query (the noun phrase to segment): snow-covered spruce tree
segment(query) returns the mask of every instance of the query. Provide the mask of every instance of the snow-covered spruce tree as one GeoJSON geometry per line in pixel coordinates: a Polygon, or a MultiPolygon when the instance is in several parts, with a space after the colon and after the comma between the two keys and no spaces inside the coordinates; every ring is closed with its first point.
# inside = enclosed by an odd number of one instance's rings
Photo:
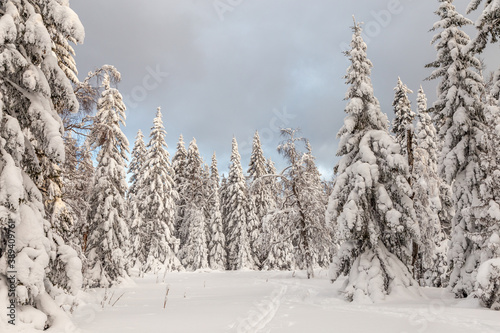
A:
{"type": "Polygon", "coordinates": [[[258,132],[256,132],[253,139],[253,146],[250,158],[250,162],[248,171],[249,179],[251,186],[251,197],[255,207],[255,213],[260,221],[267,215],[269,211],[275,208],[275,199],[272,195],[272,189],[269,185],[269,178],[259,179],[267,174],[268,161],[264,157],[258,132]]]}
{"type": "Polygon", "coordinates": [[[440,287],[447,285],[447,263],[448,239],[442,231],[439,213],[442,209],[440,187],[442,182],[437,171],[437,134],[427,107],[427,99],[421,86],[417,98],[418,110],[418,117],[415,135],[416,139],[415,154],[415,162],[413,172],[413,183],[412,187],[414,192],[413,200],[417,219],[420,228],[422,239],[417,261],[414,270],[414,276],[421,285],[440,287]]]}
{"type": "Polygon", "coordinates": [[[138,195],[140,201],[139,210],[142,214],[143,220],[143,231],[146,235],[147,259],[143,268],[144,272],[163,270],[171,271],[183,269],[177,256],[179,241],[174,235],[174,225],[176,210],[175,202],[177,198],[177,193],[174,188],[173,173],[165,140],[166,132],[163,125],[161,109],[158,107],[151,131],[144,165],[141,188],[138,195]]]}
{"type": "Polygon", "coordinates": [[[140,178],[143,173],[143,169],[145,165],[146,160],[147,150],[144,140],[144,136],[140,128],[137,133],[136,139],[134,145],[131,155],[131,159],[128,172],[130,175],[130,185],[127,194],[128,197],[131,201],[135,195],[136,196],[140,190],[141,185],[140,178]]]}
{"type": "Polygon", "coordinates": [[[337,176],[333,191],[330,197],[327,213],[327,221],[333,225],[336,231],[336,240],[341,246],[331,264],[330,275],[333,282],[343,275],[349,275],[343,289],[347,299],[356,301],[369,300],[375,301],[384,299],[385,295],[399,287],[408,287],[416,284],[407,268],[411,264],[412,242],[418,242],[420,237],[411,198],[411,189],[407,180],[409,176],[407,161],[400,153],[400,146],[388,133],[387,116],[381,112],[379,103],[374,95],[370,77],[372,65],[366,54],[366,45],[361,36],[362,29],[360,24],[355,22],[350,51],[346,52],[351,64],[344,79],[349,86],[346,96],[347,104],[345,110],[347,116],[339,133],[340,143],[337,155],[342,157],[335,169],[337,176]]]}
{"type": "Polygon", "coordinates": [[[208,200],[208,206],[209,216],[208,223],[211,234],[208,249],[208,259],[210,268],[216,270],[225,270],[227,265],[226,241],[225,236],[223,231],[222,218],[220,206],[219,180],[219,174],[217,166],[217,161],[215,151],[212,157],[210,180],[210,187],[211,191],[208,200]]]}
{"type": "Polygon", "coordinates": [[[262,263],[262,269],[267,270],[291,270],[295,268],[296,259],[294,247],[292,240],[288,215],[279,210],[277,210],[268,215],[265,216],[263,222],[263,234],[266,235],[265,252],[266,256],[262,263]]]}
{"type": "Polygon", "coordinates": [[[249,269],[255,269],[258,265],[251,250],[249,235],[249,227],[256,218],[253,212],[252,206],[242,169],[236,138],[232,139],[232,147],[231,162],[226,185],[225,184],[223,195],[225,197],[223,211],[224,223],[226,230],[226,235],[228,262],[228,267],[230,270],[249,269]]]}
{"type": "Polygon", "coordinates": [[[314,254],[313,259],[315,264],[320,267],[328,267],[331,262],[332,245],[332,231],[329,224],[327,226],[324,213],[327,206],[328,199],[326,196],[320,173],[315,163],[315,158],[312,153],[312,148],[308,140],[306,143],[306,152],[302,158],[304,166],[304,186],[305,190],[303,196],[303,200],[308,208],[306,214],[312,222],[310,223],[313,230],[313,244],[314,254]],[[324,233],[324,235],[318,235],[319,232],[324,233]]]}
{"type": "MultiPolygon", "coordinates": [[[[31,311],[33,305],[47,315],[55,306],[48,293],[54,295],[59,293],[57,286],[75,294],[81,287],[81,263],[75,251],[65,244],[62,235],[44,219],[44,196],[41,184],[46,184],[45,176],[51,171],[44,168],[50,165],[59,166],[64,161],[65,151],[62,136],[63,127],[55,105],[62,105],[73,112],[79,108],[69,80],[57,63],[57,57],[52,53],[53,41],[44,20],[51,16],[60,25],[58,30],[77,42],[82,42],[84,37],[83,27],[74,13],[68,6],[55,1],[40,1],[35,5],[25,1],[1,1],[0,6],[0,60],[0,188],[0,276],[3,281],[8,270],[17,270],[16,291],[17,305],[26,305],[25,311],[31,311]],[[7,248],[9,237],[15,240],[15,248],[7,248]],[[12,255],[15,259],[15,267],[8,267],[12,255]],[[38,158],[43,152],[44,162],[38,158]]],[[[60,311],[52,312],[52,318],[56,321],[60,311]]],[[[19,314],[16,322],[20,327],[22,320],[19,314]]],[[[0,326],[6,321],[6,316],[0,319],[0,326]]]]}
{"type": "Polygon", "coordinates": [[[184,232],[180,231],[183,227],[185,204],[186,204],[185,197],[186,186],[187,178],[186,173],[187,153],[184,141],[181,133],[177,146],[176,152],[172,159],[172,165],[174,172],[174,176],[175,188],[178,194],[178,197],[176,201],[177,208],[177,212],[175,224],[175,236],[179,238],[181,247],[185,242],[185,240],[182,235],[184,232]]]}
{"type": "Polygon", "coordinates": [[[260,261],[265,259],[266,255],[265,251],[263,251],[265,239],[262,230],[263,219],[268,213],[276,208],[276,203],[275,198],[273,195],[273,178],[267,177],[263,178],[267,173],[267,161],[264,156],[258,132],[255,132],[252,151],[250,158],[249,168],[247,172],[250,185],[250,195],[253,205],[255,214],[257,219],[255,224],[250,232],[250,240],[252,251],[258,257],[260,261]]]}
{"type": "Polygon", "coordinates": [[[84,204],[80,207],[74,207],[78,210],[76,212],[70,204],[71,199],[70,198],[74,196],[74,193],[80,190],[77,180],[79,177],[78,169],[79,159],[79,147],[76,139],[72,137],[71,132],[66,132],[63,138],[65,149],[65,161],[61,165],[61,176],[62,185],[65,187],[64,202],[68,210],[68,214],[70,215],[71,227],[69,231],[65,236],[71,239],[75,249],[81,248],[80,236],[76,230],[76,221],[81,209],[85,210],[88,205],[84,204]]]}
{"type": "MultiPolygon", "coordinates": [[[[481,53],[487,45],[489,41],[496,42],[500,39],[500,3],[496,0],[484,0],[484,7],[476,23],[476,28],[478,29],[479,33],[474,41],[475,51],[481,53]]],[[[468,14],[478,9],[483,0],[471,0],[471,1],[467,9],[468,14]]]]}
{"type": "Polygon", "coordinates": [[[415,114],[411,107],[411,103],[408,97],[408,94],[414,93],[404,85],[400,78],[398,76],[398,82],[396,87],[394,88],[395,94],[393,105],[395,116],[392,131],[395,134],[396,140],[400,145],[402,154],[407,157],[410,170],[410,174],[412,172],[414,159],[413,153],[414,147],[413,148],[414,142],[413,123],[415,118],[415,114]]]}
{"type": "Polygon", "coordinates": [[[91,207],[89,214],[89,231],[87,251],[88,265],[86,272],[86,284],[92,287],[107,287],[127,277],[127,262],[126,255],[129,245],[129,230],[126,222],[127,214],[125,198],[125,193],[127,189],[126,172],[127,154],[129,150],[129,142],[119,126],[125,124],[125,106],[118,90],[110,86],[109,76],[105,73],[103,83],[103,91],[97,107],[97,113],[94,118],[94,124],[88,138],[90,146],[99,150],[97,157],[97,166],[95,172],[94,188],[90,199],[91,207]]]}
{"type": "Polygon", "coordinates": [[[143,185],[144,179],[144,171],[146,163],[147,149],[144,140],[144,135],[140,129],[137,134],[135,143],[131,155],[131,160],[128,173],[130,174],[130,186],[127,194],[128,210],[128,217],[130,228],[130,244],[131,248],[130,255],[131,267],[138,265],[140,270],[145,267],[148,257],[148,252],[149,246],[148,242],[149,238],[144,222],[143,213],[140,207],[146,191],[143,185]]]}
{"type": "Polygon", "coordinates": [[[441,19],[435,24],[433,30],[441,30],[432,38],[438,52],[437,59],[427,66],[435,68],[429,79],[441,79],[438,88],[438,99],[434,105],[435,111],[441,125],[439,136],[443,144],[439,167],[440,173],[447,182],[453,186],[453,194],[455,205],[455,215],[453,219],[449,259],[451,271],[450,284],[457,297],[465,297],[473,294],[476,290],[476,277],[480,264],[494,257],[495,253],[491,249],[493,243],[497,243],[500,214],[499,206],[494,194],[495,190],[487,180],[491,161],[485,116],[485,106],[481,98],[485,90],[481,70],[481,63],[474,55],[471,49],[471,40],[461,28],[472,23],[457,12],[451,0],[441,0],[437,14],[441,19]]]}
{"type": "Polygon", "coordinates": [[[293,246],[290,241],[286,244],[278,242],[278,238],[282,238],[283,233],[276,230],[284,230],[283,219],[273,215],[276,210],[281,206],[281,194],[280,179],[274,163],[270,158],[266,162],[266,174],[259,180],[266,185],[266,195],[269,199],[267,214],[262,219],[262,226],[258,243],[260,250],[260,257],[262,269],[281,269],[285,270],[294,267],[295,260],[289,260],[288,255],[284,263],[278,262],[282,258],[279,258],[278,253],[282,253],[282,247],[291,247],[290,254],[293,258],[293,246]],[[276,262],[276,264],[271,263],[271,260],[276,262]],[[269,251],[274,251],[273,255],[269,251]]]}
{"type": "Polygon", "coordinates": [[[86,251],[88,232],[89,234],[88,221],[88,214],[90,207],[89,199],[92,193],[94,173],[94,169],[91,150],[86,143],[81,144],[68,133],[72,132],[66,132],[65,138],[66,158],[65,162],[62,167],[64,191],[63,199],[67,206],[73,222],[71,233],[72,237],[71,243],[76,245],[76,249],[79,253],[83,260],[86,251]]]}
{"type": "MultiPolygon", "coordinates": [[[[500,86],[500,70],[493,75],[493,81],[487,95],[487,100],[488,104],[485,109],[485,116],[488,127],[487,128],[489,139],[489,163],[486,175],[485,185],[493,189],[492,200],[496,203],[490,203],[490,207],[489,211],[491,215],[495,214],[498,218],[498,210],[499,195],[498,188],[500,188],[500,153],[498,153],[498,147],[500,143],[500,86]]],[[[484,261],[479,268],[476,279],[477,283],[477,290],[474,294],[479,298],[482,305],[495,310],[500,310],[500,223],[491,223],[487,230],[487,235],[491,235],[487,243],[486,257],[491,259],[484,261]]]]}
{"type": "MultiPolygon", "coordinates": [[[[83,42],[83,28],[75,13],[69,9],[68,5],[52,1],[38,1],[35,10],[43,21],[43,25],[51,41],[51,49],[58,63],[52,63],[53,68],[45,67],[47,83],[51,86],[51,100],[54,108],[60,116],[74,113],[79,107],[71,83],[78,83],[76,64],[73,58],[75,54],[70,42],[77,44],[79,40],[83,42]]],[[[57,246],[62,244],[60,238],[73,247],[77,247],[73,243],[74,239],[72,214],[63,199],[63,177],[61,165],[46,155],[42,147],[37,147],[35,138],[34,150],[35,149],[41,169],[37,181],[37,185],[42,194],[46,217],[50,223],[51,227],[46,233],[51,240],[53,253],[57,252],[57,246]]],[[[52,266],[57,264],[55,258],[51,258],[49,275],[55,270],[60,270],[60,267],[52,266]]]]}
{"type": "Polygon", "coordinates": [[[325,200],[322,189],[319,173],[316,169],[308,141],[304,138],[296,137],[297,130],[289,129],[281,129],[281,135],[286,138],[278,147],[278,152],[284,156],[290,164],[282,178],[284,184],[285,196],[282,209],[274,212],[274,220],[279,221],[285,219],[288,226],[288,233],[282,235],[284,241],[289,237],[295,249],[295,261],[299,268],[307,271],[308,278],[314,277],[314,268],[322,263],[326,264],[326,258],[329,254],[328,246],[331,242],[325,223],[325,200]],[[308,150],[305,154],[298,150],[296,142],[304,142],[308,150]]]}
{"type": "MultiPolygon", "coordinates": [[[[78,109],[79,104],[73,90],[72,84],[78,82],[76,64],[73,57],[75,53],[70,43],[76,44],[83,41],[84,31],[75,13],[70,9],[68,4],[56,1],[46,0],[35,3],[33,14],[39,14],[44,26],[44,33],[48,34],[51,42],[51,50],[55,57],[56,63],[53,56],[50,61],[43,61],[42,69],[46,74],[47,83],[51,87],[50,96],[53,108],[62,117],[69,114],[74,114],[78,109]]],[[[45,230],[50,241],[53,255],[49,264],[49,275],[62,270],[60,263],[56,255],[58,247],[64,245],[62,241],[76,249],[73,216],[63,197],[63,173],[62,166],[46,154],[43,148],[37,146],[36,139],[32,138],[34,147],[41,170],[38,175],[36,185],[41,190],[45,211],[45,217],[50,223],[50,228],[45,230]]],[[[37,28],[32,30],[28,29],[28,33],[38,34],[37,28]]],[[[60,278],[49,278],[53,280],[60,278]]]]}
{"type": "Polygon", "coordinates": [[[208,268],[208,253],[206,235],[206,219],[204,210],[206,203],[206,198],[204,194],[203,165],[195,139],[190,142],[188,150],[186,168],[186,174],[187,180],[186,184],[185,195],[184,224],[182,231],[186,233],[183,235],[185,242],[182,246],[179,255],[185,268],[191,270],[208,268]]]}

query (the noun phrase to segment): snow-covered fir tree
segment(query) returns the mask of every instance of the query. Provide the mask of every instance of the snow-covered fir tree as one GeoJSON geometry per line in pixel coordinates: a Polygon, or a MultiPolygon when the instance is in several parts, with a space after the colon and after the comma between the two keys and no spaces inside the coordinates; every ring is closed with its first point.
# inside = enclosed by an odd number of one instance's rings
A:
{"type": "Polygon", "coordinates": [[[414,269],[414,276],[421,285],[440,287],[447,285],[447,262],[448,240],[442,230],[439,213],[442,209],[440,188],[442,183],[437,170],[437,133],[431,118],[430,111],[427,107],[427,99],[421,86],[417,98],[418,110],[418,117],[415,135],[416,140],[415,155],[415,161],[413,173],[414,206],[421,233],[422,242],[418,252],[419,256],[414,269]]]}
{"type": "Polygon", "coordinates": [[[253,139],[253,146],[250,161],[249,168],[247,172],[251,186],[251,197],[255,207],[255,213],[261,224],[262,219],[268,214],[270,210],[274,209],[276,203],[272,194],[272,189],[269,185],[271,178],[260,179],[264,176],[268,174],[268,162],[264,157],[258,132],[256,132],[253,139]]]}
{"type": "Polygon", "coordinates": [[[180,257],[185,268],[192,270],[208,268],[208,253],[206,235],[206,219],[204,209],[206,205],[206,198],[204,194],[203,163],[195,139],[190,142],[187,155],[186,174],[187,179],[185,193],[185,204],[183,225],[182,230],[185,241],[181,248],[180,257]]]}
{"type": "MultiPolygon", "coordinates": [[[[57,57],[52,51],[54,41],[46,23],[50,18],[57,26],[57,32],[74,42],[83,42],[84,30],[76,15],[67,4],[47,0],[35,3],[23,1],[1,1],[0,6],[0,56],[2,65],[0,70],[0,277],[5,281],[5,272],[16,270],[16,303],[32,313],[39,311],[53,315],[53,319],[57,320],[58,312],[52,312],[52,308],[58,308],[49,295],[56,296],[64,290],[76,294],[82,285],[81,262],[75,250],[65,243],[61,228],[55,228],[44,217],[44,202],[48,196],[50,182],[44,178],[53,175],[52,171],[44,168],[59,168],[64,161],[65,149],[62,136],[63,126],[58,114],[59,106],[75,111],[79,108],[69,80],[57,62],[57,57]],[[15,239],[16,246],[8,259],[8,239],[15,239]],[[15,267],[9,267],[9,260],[13,254],[15,259],[15,267]]],[[[7,316],[0,320],[2,325],[7,316]]],[[[2,298],[8,295],[3,293],[2,298]]]]}
{"type": "Polygon", "coordinates": [[[396,87],[394,88],[395,94],[393,105],[395,117],[393,121],[393,125],[392,132],[395,134],[396,140],[400,145],[402,154],[407,157],[411,173],[413,166],[414,155],[413,157],[414,142],[413,123],[415,118],[415,114],[411,107],[411,103],[407,95],[413,93],[398,77],[398,82],[396,87]]]}
{"type": "MultiPolygon", "coordinates": [[[[51,41],[51,50],[57,62],[51,61],[50,66],[44,65],[42,70],[46,73],[47,82],[51,87],[51,100],[54,108],[61,117],[74,113],[78,110],[79,105],[71,84],[78,83],[76,63],[74,59],[75,52],[70,43],[76,44],[83,41],[83,28],[76,15],[69,7],[67,3],[46,0],[37,2],[34,13],[39,13],[45,29],[51,41]]],[[[63,199],[63,174],[62,165],[52,160],[41,147],[34,146],[41,168],[37,184],[42,194],[46,217],[50,223],[51,228],[46,230],[49,238],[54,237],[51,241],[53,253],[57,252],[57,244],[62,244],[58,238],[60,237],[68,244],[76,248],[74,233],[75,226],[71,210],[63,199]]],[[[55,258],[51,258],[50,266],[50,274],[60,268],[51,266],[55,263],[55,258]]],[[[32,31],[36,37],[42,35],[36,28],[32,31]]]]}
{"type": "MultiPolygon", "coordinates": [[[[474,46],[477,52],[481,53],[485,48],[490,40],[492,42],[497,42],[500,37],[500,3],[496,0],[484,0],[484,7],[476,23],[476,27],[479,33],[478,34],[474,41],[474,46]]],[[[471,1],[467,9],[468,14],[478,9],[483,0],[471,0],[471,1]]]]}
{"type": "Polygon", "coordinates": [[[315,158],[312,153],[312,148],[308,140],[306,143],[306,152],[302,158],[304,173],[303,186],[304,190],[302,195],[304,204],[303,206],[307,207],[306,215],[310,221],[310,225],[313,242],[313,259],[316,266],[323,267],[328,267],[331,262],[332,245],[332,230],[326,223],[324,212],[327,206],[328,199],[324,190],[321,175],[315,163],[315,158]]]}
{"type": "Polygon", "coordinates": [[[470,46],[472,41],[462,28],[473,23],[458,13],[451,0],[442,0],[436,13],[441,18],[434,25],[433,30],[439,30],[432,40],[438,52],[437,59],[427,66],[436,68],[429,78],[441,80],[438,86],[438,99],[434,105],[436,115],[441,125],[439,137],[443,144],[439,167],[441,175],[448,183],[453,185],[453,194],[455,206],[455,214],[452,225],[451,245],[449,255],[451,272],[450,285],[458,297],[466,297],[476,292],[476,280],[479,266],[486,261],[495,257],[495,253],[492,249],[498,241],[498,228],[500,216],[499,204],[495,200],[495,189],[486,181],[489,170],[490,157],[484,103],[481,97],[485,91],[483,79],[481,75],[481,62],[474,55],[470,46]]]}
{"type": "Polygon", "coordinates": [[[63,198],[72,216],[73,226],[71,231],[72,235],[72,241],[77,247],[78,252],[82,255],[86,251],[88,232],[89,234],[88,223],[88,214],[90,207],[89,199],[91,195],[93,186],[94,170],[91,151],[86,143],[80,144],[69,133],[65,137],[66,159],[63,165],[62,170],[64,189],[64,194],[63,198]]]}
{"type": "Polygon", "coordinates": [[[263,247],[262,220],[270,211],[276,208],[276,203],[272,195],[271,181],[270,178],[263,178],[267,173],[267,160],[265,159],[260,140],[259,133],[255,132],[253,140],[252,152],[250,156],[250,164],[247,172],[250,188],[250,198],[256,218],[251,226],[249,231],[250,239],[250,246],[255,257],[259,259],[259,262],[265,258],[265,254],[263,251],[263,247]]]}
{"type": "Polygon", "coordinates": [[[130,175],[130,184],[129,189],[127,193],[128,198],[131,199],[138,194],[141,186],[140,181],[141,174],[143,174],[143,169],[145,165],[146,161],[147,149],[144,140],[144,136],[140,128],[137,133],[136,138],[133,149],[131,155],[131,160],[129,166],[128,172],[130,175]]]}
{"type": "Polygon", "coordinates": [[[278,210],[268,215],[265,216],[263,222],[263,234],[266,235],[264,247],[266,256],[262,262],[262,270],[290,270],[295,269],[296,257],[288,218],[288,214],[285,214],[278,210]]]}
{"type": "Polygon", "coordinates": [[[249,225],[253,224],[256,218],[253,212],[251,200],[249,196],[247,187],[241,164],[241,158],[238,149],[236,138],[233,138],[232,145],[231,162],[227,182],[222,188],[224,220],[223,222],[226,229],[226,238],[228,261],[228,268],[231,270],[237,270],[245,268],[252,269],[257,268],[258,264],[255,259],[250,246],[249,229],[249,225]]]}
{"type": "Polygon", "coordinates": [[[131,155],[131,161],[129,165],[130,183],[129,190],[127,194],[128,210],[128,216],[130,228],[130,243],[131,249],[130,254],[131,268],[138,264],[140,271],[147,261],[148,257],[149,237],[143,216],[143,212],[140,208],[146,192],[143,185],[144,170],[146,165],[147,149],[144,140],[144,135],[140,129],[137,134],[133,149],[131,155]]]}
{"type": "Polygon", "coordinates": [[[139,210],[142,214],[144,229],[147,238],[146,242],[147,260],[143,268],[143,272],[163,270],[170,271],[183,269],[177,255],[179,248],[179,241],[174,235],[174,227],[177,193],[174,188],[173,171],[170,161],[165,140],[166,132],[163,125],[161,109],[158,107],[151,131],[144,166],[142,180],[138,197],[140,201],[139,210]]]}
{"type": "Polygon", "coordinates": [[[222,216],[220,206],[220,196],[219,189],[220,183],[219,173],[217,165],[217,161],[215,151],[212,157],[210,180],[210,189],[211,189],[208,200],[208,204],[209,218],[207,222],[209,226],[210,234],[210,239],[208,249],[208,259],[210,268],[216,270],[225,270],[227,265],[226,242],[222,222],[222,216]]]}
{"type": "Polygon", "coordinates": [[[366,54],[367,47],[361,35],[362,31],[361,25],[355,21],[350,51],[346,52],[351,64],[344,79],[349,86],[346,96],[347,102],[345,110],[347,114],[343,126],[339,132],[340,143],[337,155],[342,157],[335,169],[337,176],[329,202],[327,213],[327,221],[333,225],[336,231],[336,240],[341,246],[334,258],[329,272],[333,282],[343,275],[348,276],[343,290],[347,299],[358,301],[382,299],[396,287],[408,287],[415,284],[408,267],[411,263],[412,242],[419,242],[420,235],[411,198],[411,189],[407,180],[409,176],[407,161],[400,153],[400,145],[388,134],[387,117],[381,112],[379,103],[374,94],[370,77],[372,65],[366,54]]]}
{"type": "MultiPolygon", "coordinates": [[[[491,188],[491,197],[490,206],[488,212],[492,216],[499,218],[498,211],[500,180],[500,153],[497,151],[500,144],[500,71],[497,70],[492,77],[492,83],[488,90],[486,99],[485,116],[487,128],[489,148],[488,161],[486,172],[486,177],[484,186],[491,188]]],[[[476,279],[477,283],[477,289],[474,295],[479,298],[482,305],[495,310],[500,310],[500,221],[496,223],[490,223],[486,232],[489,239],[487,243],[487,248],[482,251],[486,252],[483,256],[487,258],[479,267],[476,279]]]]}
{"type": "Polygon", "coordinates": [[[289,256],[293,257],[293,246],[290,238],[287,244],[278,241],[278,237],[281,240],[285,226],[285,217],[281,216],[273,216],[281,205],[280,196],[282,193],[280,183],[280,179],[274,163],[270,158],[266,162],[266,173],[264,178],[259,181],[266,184],[265,192],[270,202],[267,213],[263,218],[260,236],[258,243],[260,250],[260,258],[263,269],[281,269],[285,270],[294,267],[295,262],[294,258],[289,260],[289,256]],[[286,247],[287,256],[283,258],[285,262],[281,263],[279,253],[286,250],[281,247],[286,247]],[[274,251],[274,253],[269,252],[274,251]]]}
{"type": "Polygon", "coordinates": [[[90,199],[91,207],[89,214],[89,232],[87,249],[88,267],[86,273],[87,285],[98,287],[108,287],[123,278],[127,277],[127,262],[126,255],[129,245],[129,229],[126,221],[127,215],[127,208],[125,200],[125,193],[127,189],[126,172],[127,154],[129,150],[129,143],[120,126],[125,126],[125,107],[121,95],[117,89],[111,87],[108,74],[104,74],[103,91],[97,106],[97,113],[94,118],[94,124],[88,138],[90,146],[98,150],[97,161],[93,191],[90,199]]]}
{"type": "Polygon", "coordinates": [[[172,159],[172,165],[174,172],[174,176],[175,188],[178,194],[178,197],[176,202],[177,208],[177,212],[175,224],[175,235],[179,238],[181,247],[185,242],[185,240],[182,235],[181,228],[183,227],[184,215],[185,206],[186,206],[185,194],[186,188],[187,176],[186,174],[187,152],[182,134],[181,134],[178,141],[177,146],[176,152],[172,159]]]}
{"type": "Polygon", "coordinates": [[[263,242],[267,241],[263,237],[262,227],[263,219],[268,213],[276,208],[276,202],[273,195],[272,180],[270,177],[264,177],[267,173],[267,161],[264,156],[258,132],[254,134],[252,152],[250,158],[249,168],[247,172],[250,184],[250,196],[256,217],[255,223],[249,233],[252,251],[259,259],[259,261],[265,259],[266,255],[265,251],[263,251],[263,242]]]}
{"type": "Polygon", "coordinates": [[[292,129],[282,129],[281,134],[287,139],[278,146],[278,151],[286,158],[290,165],[283,177],[285,191],[283,208],[275,212],[274,220],[282,221],[284,215],[289,230],[284,237],[290,237],[295,249],[296,263],[300,269],[306,269],[308,278],[314,277],[314,268],[318,265],[327,265],[329,253],[328,247],[331,243],[330,234],[326,228],[324,210],[325,212],[325,199],[318,170],[314,164],[314,159],[308,142],[305,138],[296,137],[297,131],[292,129]],[[306,154],[298,150],[297,142],[304,142],[307,149],[306,154]]]}

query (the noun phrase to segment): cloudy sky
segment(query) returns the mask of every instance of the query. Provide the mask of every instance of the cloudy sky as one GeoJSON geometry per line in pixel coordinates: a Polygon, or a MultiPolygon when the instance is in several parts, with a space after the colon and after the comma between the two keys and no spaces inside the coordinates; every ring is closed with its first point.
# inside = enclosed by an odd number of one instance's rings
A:
{"type": "MultiPolygon", "coordinates": [[[[174,154],[178,135],[183,134],[187,144],[194,136],[205,159],[209,161],[213,151],[217,152],[220,170],[227,170],[233,134],[238,139],[243,166],[248,165],[252,134],[257,130],[261,133],[265,154],[283,167],[283,161],[275,151],[280,140],[278,127],[301,127],[304,136],[310,139],[321,171],[326,178],[331,177],[333,167],[336,162],[337,132],[343,124],[346,86],[342,78],[349,63],[341,53],[351,39],[352,14],[364,24],[369,57],[374,64],[372,80],[384,112],[392,115],[393,88],[399,76],[414,92],[422,84],[428,95],[430,104],[434,100],[436,83],[424,81],[431,71],[423,67],[435,58],[435,52],[430,43],[433,33],[428,31],[438,17],[432,13],[437,9],[438,1],[399,0],[367,0],[343,1],[321,0],[150,0],[143,1],[120,0],[71,0],[71,6],[79,16],[86,29],[85,44],[76,47],[76,58],[81,80],[90,71],[104,64],[114,65],[122,73],[122,81],[118,86],[127,104],[127,125],[124,130],[132,145],[138,128],[148,135],[157,106],[162,106],[170,155],[174,154]]],[[[498,46],[491,46],[484,55],[489,71],[499,67],[498,46]]],[[[454,5],[464,14],[469,0],[457,0],[454,5]]],[[[416,93],[410,97],[415,105],[416,93]]]]}

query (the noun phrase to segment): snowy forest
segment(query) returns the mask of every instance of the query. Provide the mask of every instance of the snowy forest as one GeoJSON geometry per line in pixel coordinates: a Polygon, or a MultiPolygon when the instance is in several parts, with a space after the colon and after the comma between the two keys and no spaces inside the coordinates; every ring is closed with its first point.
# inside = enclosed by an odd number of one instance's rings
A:
{"type": "Polygon", "coordinates": [[[458,299],[476,299],[485,311],[500,310],[500,87],[500,71],[486,72],[480,57],[487,44],[498,44],[500,33],[500,2],[493,0],[472,0],[465,14],[458,11],[451,0],[437,0],[432,42],[437,54],[427,66],[431,73],[427,79],[437,84],[437,99],[429,102],[422,87],[408,87],[398,78],[394,78],[393,110],[383,111],[374,92],[371,79],[372,66],[363,36],[363,24],[353,19],[351,47],[345,54],[350,64],[345,75],[345,120],[337,135],[339,142],[333,180],[325,180],[319,172],[311,143],[299,129],[283,127],[278,152],[287,165],[280,171],[264,151],[257,131],[254,136],[250,161],[241,161],[237,138],[233,137],[228,173],[220,173],[216,153],[208,160],[201,156],[196,139],[185,141],[181,134],[176,147],[167,147],[163,113],[159,106],[149,128],[140,129],[135,138],[127,138],[123,132],[127,107],[117,85],[123,79],[114,65],[101,66],[79,81],[73,46],[84,42],[85,30],[76,14],[65,0],[1,0],[0,5],[0,309],[0,332],[13,332],[24,327],[35,331],[66,332],[84,293],[112,288],[152,274],[157,278],[172,272],[247,271],[303,271],[306,279],[317,279],[318,270],[327,270],[326,289],[341,281],[339,291],[344,301],[365,304],[381,302],[393,293],[428,288],[448,290],[458,299]],[[466,15],[479,12],[479,21],[473,22],[466,15]],[[468,36],[464,28],[475,27],[475,35],[468,36]],[[417,104],[411,105],[412,89],[416,92],[417,104]]]}

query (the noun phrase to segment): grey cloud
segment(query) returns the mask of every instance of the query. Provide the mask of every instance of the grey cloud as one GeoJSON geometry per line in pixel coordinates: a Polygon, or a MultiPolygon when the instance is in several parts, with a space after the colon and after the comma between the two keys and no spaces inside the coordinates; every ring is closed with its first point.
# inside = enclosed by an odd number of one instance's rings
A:
{"type": "MultiPolygon", "coordinates": [[[[173,155],[179,134],[183,134],[187,143],[195,136],[203,155],[208,162],[213,151],[217,151],[221,171],[228,166],[232,135],[236,136],[242,148],[243,165],[248,163],[250,139],[254,131],[271,129],[275,110],[285,110],[294,115],[285,126],[302,128],[304,136],[310,139],[322,172],[330,173],[336,161],[336,135],[343,122],[346,87],[342,78],[349,63],[341,53],[342,44],[348,44],[351,37],[352,13],[359,20],[371,25],[368,54],[375,66],[372,77],[375,90],[385,112],[392,116],[393,88],[399,75],[414,92],[423,83],[432,104],[436,82],[422,82],[430,72],[423,66],[435,58],[435,50],[429,45],[432,34],[428,32],[437,18],[433,13],[438,5],[438,1],[422,1],[400,0],[401,10],[387,18],[384,14],[395,0],[360,0],[348,2],[325,0],[265,0],[220,1],[236,4],[232,11],[226,11],[222,22],[211,0],[153,0],[140,2],[125,0],[72,0],[71,5],[80,17],[86,29],[86,44],[77,47],[77,62],[81,75],[103,64],[113,64],[121,71],[123,79],[119,87],[122,94],[130,96],[134,89],[142,86],[149,69],[159,68],[169,74],[138,103],[129,103],[126,133],[131,140],[139,128],[148,133],[157,106],[161,105],[164,113],[169,151],[173,155]]],[[[282,166],[281,159],[274,150],[281,138],[268,132],[269,139],[264,142],[265,153],[282,166]]],[[[455,5],[464,12],[468,0],[461,0],[455,5]]],[[[487,58],[496,59],[498,48],[488,51],[487,58]]],[[[500,63],[496,60],[488,62],[494,70],[500,63]]]]}

